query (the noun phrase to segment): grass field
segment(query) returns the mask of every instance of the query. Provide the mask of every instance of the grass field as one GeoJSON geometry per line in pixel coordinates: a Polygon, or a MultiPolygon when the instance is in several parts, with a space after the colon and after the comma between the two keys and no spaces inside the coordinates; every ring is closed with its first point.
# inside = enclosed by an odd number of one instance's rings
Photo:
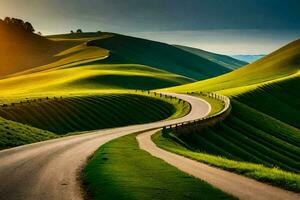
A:
{"type": "Polygon", "coordinates": [[[167,135],[157,134],[153,139],[159,146],[168,150],[224,169],[248,176],[255,179],[291,190],[300,192],[300,147],[299,143],[300,139],[300,130],[273,118],[234,100],[233,105],[232,113],[225,121],[218,125],[200,132],[191,132],[190,134],[181,136],[175,140],[167,135]],[[175,141],[181,141],[180,143],[175,141]]]}
{"type": "Polygon", "coordinates": [[[128,94],[121,93],[117,94],[88,95],[80,96],[70,96],[61,98],[57,97],[42,98],[20,99],[17,104],[14,98],[13,101],[6,101],[7,107],[0,106],[0,115],[7,119],[0,117],[0,149],[8,148],[36,142],[60,137],[72,134],[80,134],[85,131],[144,123],[176,118],[184,116],[190,112],[190,106],[187,102],[179,104],[176,99],[172,99],[151,93],[138,91],[134,93],[128,94]]]}
{"type": "Polygon", "coordinates": [[[182,200],[186,199],[190,200],[195,199],[233,199],[232,197],[214,188],[208,184],[198,179],[192,177],[180,171],[174,167],[169,165],[163,161],[152,156],[139,148],[134,134],[117,139],[102,146],[95,154],[85,168],[82,176],[84,185],[88,192],[88,195],[94,199],[152,199],[178,199],[182,200]]]}
{"type": "Polygon", "coordinates": [[[242,102],[245,104],[279,120],[297,128],[300,129],[300,95],[298,91],[300,90],[300,76],[295,78],[290,79],[277,83],[275,83],[261,87],[259,89],[243,94],[237,96],[238,101],[242,102]]]}
{"type": "MultiPolygon", "coordinates": [[[[40,65],[36,64],[29,65],[20,72],[20,68],[17,73],[11,74],[0,80],[0,98],[5,98],[12,95],[37,95],[41,93],[44,95],[50,95],[54,94],[63,95],[76,91],[76,93],[107,93],[108,91],[138,89],[150,90],[176,86],[191,83],[195,81],[212,77],[232,71],[223,65],[224,63],[230,66],[231,61],[222,60],[224,56],[220,55],[212,61],[204,56],[198,56],[192,53],[180,49],[174,46],[157,42],[111,33],[100,32],[102,33],[88,33],[56,35],[45,38],[36,35],[28,36],[27,40],[37,41],[42,40],[50,44],[61,44],[58,48],[44,55],[43,60],[40,65]],[[223,64],[217,64],[220,59],[223,64]]],[[[11,40],[10,44],[22,45],[19,40],[11,40]]],[[[12,55],[8,56],[13,57],[14,51],[9,51],[12,55]]],[[[27,56],[31,60],[35,60],[31,57],[27,56]]],[[[31,55],[36,55],[32,51],[31,55]]]]}
{"type": "Polygon", "coordinates": [[[12,121],[4,119],[0,117],[0,150],[13,147],[22,145],[41,141],[51,139],[58,137],[57,135],[51,132],[43,130],[19,123],[12,121]]]}
{"type": "MultiPolygon", "coordinates": [[[[65,134],[70,132],[83,131],[107,128],[123,126],[133,124],[139,124],[162,120],[170,117],[174,115],[179,116],[181,112],[180,107],[172,105],[171,103],[175,104],[175,100],[162,100],[141,95],[129,94],[107,94],[103,95],[98,95],[71,97],[44,100],[26,103],[21,103],[0,108],[0,115],[4,118],[53,132],[59,134],[65,134]]],[[[185,108],[184,108],[187,113],[189,108],[185,108]]]]}
{"type": "MultiPolygon", "coordinates": [[[[179,85],[193,82],[193,79],[156,68],[141,64],[136,64],[123,56],[97,46],[87,46],[85,43],[96,38],[87,37],[85,33],[77,35],[79,39],[70,39],[66,36],[57,36],[57,39],[51,38],[57,42],[63,41],[80,43],[76,46],[65,50],[55,55],[56,61],[48,64],[26,70],[10,76],[5,79],[0,80],[1,96],[19,95],[26,94],[33,95],[39,93],[51,93],[65,95],[74,91],[79,92],[92,92],[96,93],[103,92],[107,93],[108,90],[147,89],[154,89],[179,85]]],[[[97,34],[97,41],[106,40],[113,35],[109,33],[97,34]]]]}
{"type": "Polygon", "coordinates": [[[197,91],[212,91],[217,92],[228,95],[235,95],[239,94],[256,89],[267,84],[273,83],[292,78],[299,77],[300,73],[300,40],[297,40],[287,45],[257,61],[227,74],[210,79],[194,83],[176,87],[164,89],[164,91],[188,92],[197,91]]]}
{"type": "Polygon", "coordinates": [[[153,138],[157,144],[166,149],[218,167],[251,177],[260,181],[266,182],[290,190],[300,192],[300,162],[299,158],[300,154],[300,120],[300,97],[298,93],[300,80],[299,78],[300,72],[300,40],[297,40],[276,51],[260,60],[225,75],[203,81],[176,87],[163,90],[180,92],[205,91],[212,91],[224,94],[231,95],[233,102],[232,114],[223,122],[216,126],[200,132],[196,131],[189,134],[173,137],[166,135],[157,135],[153,138]]]}
{"type": "Polygon", "coordinates": [[[223,55],[205,51],[203,50],[190,47],[183,46],[179,45],[175,45],[176,47],[181,49],[199,56],[216,63],[230,70],[235,70],[248,64],[249,63],[239,60],[235,59],[229,56],[223,55]]]}
{"type": "Polygon", "coordinates": [[[25,70],[54,62],[58,60],[58,57],[55,57],[55,55],[67,49],[71,48],[79,43],[75,41],[53,41],[35,34],[30,33],[22,30],[17,30],[13,27],[1,23],[0,26],[0,76],[2,79],[4,76],[19,72],[25,70]]]}
{"type": "Polygon", "coordinates": [[[188,52],[184,51],[173,46],[162,43],[136,38],[126,36],[117,34],[113,34],[115,36],[104,39],[99,40],[95,40],[88,42],[88,46],[96,46],[107,49],[111,52],[115,54],[120,55],[131,61],[131,63],[142,64],[187,77],[198,80],[216,76],[222,74],[229,72],[230,70],[214,62],[212,62],[206,59],[188,52]]]}

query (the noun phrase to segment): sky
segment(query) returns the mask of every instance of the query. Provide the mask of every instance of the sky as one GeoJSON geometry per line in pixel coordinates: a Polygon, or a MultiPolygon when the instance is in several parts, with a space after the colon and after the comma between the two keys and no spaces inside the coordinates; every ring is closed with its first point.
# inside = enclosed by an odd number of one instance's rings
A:
{"type": "Polygon", "coordinates": [[[0,17],[10,16],[24,19],[31,22],[34,26],[36,30],[40,31],[44,34],[50,34],[65,33],[80,28],[86,31],[105,31],[121,33],[169,43],[185,45],[225,54],[263,54],[268,53],[293,40],[300,38],[300,0],[0,0],[0,17]]]}

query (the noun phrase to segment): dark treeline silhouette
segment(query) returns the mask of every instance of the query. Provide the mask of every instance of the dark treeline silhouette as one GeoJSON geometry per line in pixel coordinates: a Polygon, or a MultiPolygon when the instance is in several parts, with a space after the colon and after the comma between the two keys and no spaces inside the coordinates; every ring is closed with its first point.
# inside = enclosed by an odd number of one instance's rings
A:
{"type": "Polygon", "coordinates": [[[9,27],[15,29],[22,30],[30,33],[34,33],[35,31],[31,23],[27,22],[24,22],[23,20],[15,18],[6,17],[6,18],[2,20],[1,18],[0,21],[0,27],[4,27],[2,26],[9,27]]]}
{"type": "Polygon", "coordinates": [[[82,29],[77,29],[77,31],[75,33],[72,29],[70,32],[71,34],[78,33],[83,33],[82,29]]]}

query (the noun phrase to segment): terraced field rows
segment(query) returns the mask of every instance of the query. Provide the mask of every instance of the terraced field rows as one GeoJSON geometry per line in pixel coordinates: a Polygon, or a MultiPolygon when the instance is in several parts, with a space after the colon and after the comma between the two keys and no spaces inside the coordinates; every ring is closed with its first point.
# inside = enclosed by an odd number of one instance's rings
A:
{"type": "MultiPolygon", "coordinates": [[[[292,128],[287,125],[282,124],[282,127],[275,129],[267,125],[269,124],[262,124],[258,122],[254,124],[248,118],[255,115],[257,120],[265,116],[242,104],[236,102],[231,116],[217,127],[209,129],[200,133],[191,133],[190,135],[180,138],[185,142],[198,151],[220,156],[224,156],[227,158],[240,161],[246,161],[266,165],[264,166],[272,167],[276,166],[289,171],[300,172],[300,146],[298,142],[300,141],[300,131],[298,131],[298,135],[291,135],[285,134],[283,138],[282,135],[283,131],[287,131],[292,128]]],[[[273,119],[267,118],[269,120],[273,119]]]]}
{"type": "Polygon", "coordinates": [[[291,125],[299,129],[300,129],[300,77],[295,78],[286,80],[281,82],[275,83],[261,87],[259,89],[237,96],[238,101],[242,102],[250,106],[281,121],[291,125]]]}
{"type": "Polygon", "coordinates": [[[145,96],[129,94],[105,94],[107,95],[70,97],[59,100],[53,100],[37,102],[32,102],[29,104],[19,104],[14,106],[2,107],[0,110],[0,114],[3,118],[29,125],[56,133],[61,134],[65,134],[70,132],[92,130],[105,128],[116,127],[133,124],[140,124],[165,119],[169,117],[176,112],[175,107],[167,102],[145,96]]]}

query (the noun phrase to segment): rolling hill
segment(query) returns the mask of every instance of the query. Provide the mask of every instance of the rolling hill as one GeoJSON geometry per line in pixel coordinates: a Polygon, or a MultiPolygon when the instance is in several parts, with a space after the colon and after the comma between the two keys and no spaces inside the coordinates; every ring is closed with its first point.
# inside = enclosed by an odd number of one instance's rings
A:
{"type": "Polygon", "coordinates": [[[53,62],[59,59],[59,57],[55,57],[55,55],[64,50],[70,48],[76,44],[76,42],[66,41],[54,41],[46,39],[46,38],[30,32],[28,32],[18,28],[12,27],[1,21],[0,26],[0,77],[25,70],[30,68],[35,67],[53,62]]]}
{"type": "Polygon", "coordinates": [[[157,120],[161,120],[170,117],[177,110],[170,104],[160,100],[144,96],[129,94],[104,94],[106,95],[77,96],[62,98],[47,98],[28,102],[20,103],[0,108],[0,114],[3,118],[30,125],[41,129],[50,131],[59,134],[65,134],[70,132],[83,131],[107,128],[149,122],[157,120]]]}
{"type": "Polygon", "coordinates": [[[117,127],[135,124],[139,124],[163,120],[169,118],[174,118],[182,116],[189,112],[190,108],[189,104],[178,104],[178,100],[159,96],[152,93],[146,93],[137,92],[133,93],[122,93],[95,95],[91,95],[59,97],[29,98],[0,105],[0,149],[8,148],[26,144],[60,137],[68,134],[99,129],[117,127]]]}
{"type": "Polygon", "coordinates": [[[53,139],[58,137],[55,133],[32,127],[33,126],[26,125],[9,120],[0,117],[0,150],[8,148],[14,147],[31,143],[38,142],[45,140],[53,139]]]}
{"type": "Polygon", "coordinates": [[[88,46],[96,46],[107,49],[111,52],[126,58],[132,63],[138,64],[142,64],[187,77],[197,80],[200,80],[226,73],[232,71],[218,64],[203,58],[187,52],[170,45],[158,42],[116,34],[114,36],[101,40],[93,40],[87,43],[88,46]]]}
{"type": "Polygon", "coordinates": [[[210,79],[186,85],[165,89],[169,91],[174,91],[181,92],[202,90],[209,91],[216,91],[224,94],[231,95],[238,94],[258,88],[263,85],[281,81],[292,78],[298,77],[300,74],[300,40],[296,40],[274,52],[253,63],[227,74],[210,79]]]}
{"type": "MultiPolygon", "coordinates": [[[[99,33],[88,33],[56,35],[45,38],[32,34],[31,37],[37,37],[51,43],[71,44],[71,47],[64,49],[54,55],[49,55],[53,61],[37,67],[31,67],[26,70],[12,74],[0,80],[1,94],[2,98],[6,98],[10,95],[22,95],[43,93],[43,95],[73,93],[102,92],[106,93],[110,90],[121,90],[144,89],[148,90],[168,87],[191,83],[198,80],[219,75],[231,71],[231,70],[207,59],[177,48],[173,46],[157,42],[110,33],[101,32],[99,33]]],[[[40,43],[34,40],[35,45],[40,43]]]]}
{"type": "Polygon", "coordinates": [[[169,150],[215,166],[234,172],[287,189],[300,192],[299,161],[300,145],[299,141],[300,137],[300,103],[299,89],[300,83],[300,39],[285,46],[265,57],[255,62],[230,73],[214,78],[182,86],[166,89],[179,92],[194,91],[213,91],[231,95],[232,101],[232,111],[229,117],[218,125],[202,131],[195,130],[183,135],[176,139],[162,135],[155,138],[157,144],[169,150]]]}
{"type": "Polygon", "coordinates": [[[235,70],[239,68],[248,64],[249,63],[230,57],[230,56],[218,54],[210,52],[195,48],[178,45],[174,45],[174,46],[186,51],[194,54],[199,56],[216,63],[231,70],[235,70]]]}

